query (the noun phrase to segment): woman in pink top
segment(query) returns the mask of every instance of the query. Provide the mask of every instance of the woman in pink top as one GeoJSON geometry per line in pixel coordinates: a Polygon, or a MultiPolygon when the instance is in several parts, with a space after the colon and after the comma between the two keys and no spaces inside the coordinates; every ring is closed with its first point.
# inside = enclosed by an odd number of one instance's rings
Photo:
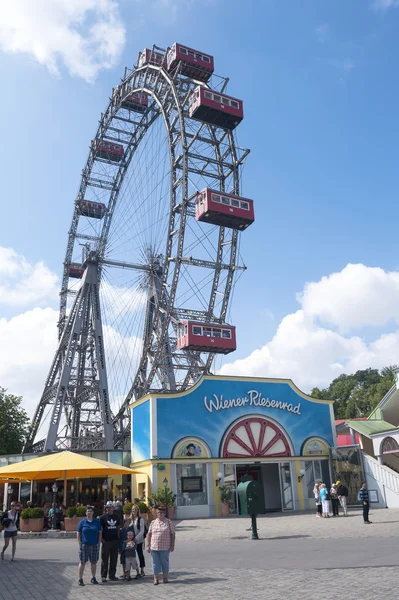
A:
{"type": "Polygon", "coordinates": [[[169,554],[174,551],[175,545],[175,533],[173,525],[171,521],[165,517],[166,509],[163,507],[157,507],[157,517],[150,525],[146,540],[146,547],[148,552],[151,552],[153,573],[154,575],[154,585],[158,585],[159,581],[158,577],[161,572],[163,573],[163,582],[168,584],[169,562],[169,554]]]}

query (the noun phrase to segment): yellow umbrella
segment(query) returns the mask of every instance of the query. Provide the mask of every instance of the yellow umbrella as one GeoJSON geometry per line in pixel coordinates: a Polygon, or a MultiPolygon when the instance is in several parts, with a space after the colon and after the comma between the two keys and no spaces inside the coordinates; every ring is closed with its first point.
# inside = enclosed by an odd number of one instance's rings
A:
{"type": "MultiPolygon", "coordinates": [[[[134,471],[128,467],[120,466],[113,463],[94,458],[68,451],[56,453],[52,453],[36,458],[16,463],[0,468],[0,481],[14,479],[17,481],[26,480],[35,480],[62,479],[65,481],[69,478],[92,477],[107,477],[111,475],[141,473],[138,471],[134,471]]],[[[64,499],[66,492],[66,485],[64,485],[64,499]]]]}

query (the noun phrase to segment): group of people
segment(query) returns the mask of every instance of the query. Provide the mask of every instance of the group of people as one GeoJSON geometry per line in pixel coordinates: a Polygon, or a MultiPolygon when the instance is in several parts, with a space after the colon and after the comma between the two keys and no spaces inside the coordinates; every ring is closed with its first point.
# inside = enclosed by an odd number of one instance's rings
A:
{"type": "Polygon", "coordinates": [[[79,550],[78,582],[80,586],[84,586],[83,576],[86,563],[90,561],[91,569],[91,584],[97,584],[96,571],[101,549],[101,582],[106,584],[107,580],[117,581],[117,563],[119,554],[122,570],[121,579],[130,581],[132,571],[136,573],[133,579],[137,580],[144,576],[145,561],[143,549],[145,544],[147,551],[151,554],[154,579],[154,585],[158,585],[160,573],[163,573],[163,582],[168,584],[169,564],[169,554],[174,551],[175,543],[175,532],[172,522],[166,518],[166,511],[162,506],[156,509],[156,518],[151,522],[148,530],[137,505],[133,505],[130,517],[121,522],[112,502],[106,503],[105,512],[99,519],[95,519],[93,507],[87,506],[86,517],[78,524],[77,535],[79,550]]]}
{"type": "MultiPolygon", "coordinates": [[[[330,518],[330,503],[331,501],[332,514],[333,518],[339,516],[339,509],[341,506],[345,518],[348,514],[347,508],[348,488],[338,480],[337,482],[332,485],[329,491],[325,483],[321,482],[316,482],[313,491],[316,504],[316,517],[321,518],[330,518]]],[[[362,503],[363,511],[364,524],[371,524],[369,517],[369,497],[366,483],[364,481],[358,494],[358,500],[362,503]]]]}

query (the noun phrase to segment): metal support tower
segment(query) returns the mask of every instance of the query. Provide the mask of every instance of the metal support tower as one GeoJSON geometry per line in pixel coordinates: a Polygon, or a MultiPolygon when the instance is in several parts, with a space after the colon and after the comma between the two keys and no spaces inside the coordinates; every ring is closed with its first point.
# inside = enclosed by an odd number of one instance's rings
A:
{"type": "Polygon", "coordinates": [[[92,256],[85,261],[85,270],[80,289],[77,293],[60,340],[57,351],[48,375],[43,394],[33,419],[24,451],[52,451],[60,449],[114,449],[112,418],[109,401],[98,284],[98,264],[92,256]],[[40,425],[45,419],[46,408],[50,412],[46,439],[35,446],[34,442],[40,425]]]}

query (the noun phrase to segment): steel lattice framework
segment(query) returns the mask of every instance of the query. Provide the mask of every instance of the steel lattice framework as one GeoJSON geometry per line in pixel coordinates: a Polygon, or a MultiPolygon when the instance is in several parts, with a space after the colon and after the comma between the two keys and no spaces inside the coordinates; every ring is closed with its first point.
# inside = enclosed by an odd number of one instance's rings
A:
{"type": "MultiPolygon", "coordinates": [[[[147,63],[132,70],[126,69],[123,80],[113,91],[107,107],[103,113],[84,168],[69,232],[60,297],[59,345],[32,423],[25,451],[49,451],[59,448],[90,448],[105,449],[126,447],[129,440],[129,403],[152,391],[173,392],[186,389],[202,374],[210,372],[214,354],[178,350],[176,342],[177,323],[182,319],[225,324],[235,273],[246,268],[238,262],[238,230],[221,227],[201,228],[195,221],[195,197],[200,186],[240,195],[240,167],[250,151],[237,147],[232,131],[190,119],[188,115],[188,99],[198,82],[182,75],[179,63],[174,72],[168,72],[161,66],[147,63]],[[118,355],[121,366],[129,352],[118,354],[122,328],[108,316],[117,312],[118,300],[105,302],[106,295],[134,298],[141,334],[134,338],[136,358],[134,367],[128,375],[129,385],[121,392],[116,383],[114,396],[123,395],[122,401],[111,407],[105,363],[106,359],[116,368],[118,355]],[[80,202],[88,198],[102,201],[107,207],[97,232],[81,214],[80,202]],[[101,140],[123,145],[124,157],[118,164],[95,153],[101,140]],[[148,106],[141,115],[125,109],[123,105],[132,92],[148,94],[148,106]],[[82,245],[84,276],[78,289],[70,285],[70,269],[82,245]],[[116,288],[107,282],[108,274],[115,270],[138,278],[133,287],[116,288]],[[111,332],[118,341],[111,350],[107,349],[107,337],[111,332]],[[37,442],[47,412],[46,437],[37,442]],[[148,232],[145,244],[140,246],[138,238],[148,232]]],[[[134,310],[129,308],[120,318],[125,336],[133,336],[127,322],[134,310]]],[[[224,91],[229,80],[213,77],[212,86],[224,91]]],[[[153,46],[159,54],[167,51],[153,46]]],[[[119,370],[125,374],[128,367],[119,370]]]]}

